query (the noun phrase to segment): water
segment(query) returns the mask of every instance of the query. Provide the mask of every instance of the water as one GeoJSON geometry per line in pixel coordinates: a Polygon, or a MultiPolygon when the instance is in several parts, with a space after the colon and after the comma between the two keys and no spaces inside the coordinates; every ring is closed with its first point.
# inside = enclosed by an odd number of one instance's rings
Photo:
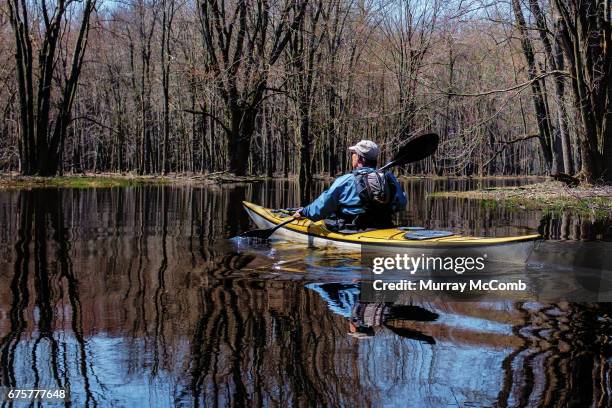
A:
{"type": "MultiPolygon", "coordinates": [[[[603,303],[470,302],[429,302],[412,305],[358,305],[360,266],[358,255],[330,250],[317,250],[286,242],[254,246],[229,238],[252,227],[240,204],[245,199],[274,207],[299,205],[295,183],[277,181],[259,184],[200,188],[166,186],[113,189],[4,191],[0,193],[0,363],[2,385],[15,388],[67,388],[74,406],[434,406],[610,406],[611,395],[610,305],[603,303]]],[[[469,234],[500,236],[542,231],[552,240],[610,240],[610,224],[570,213],[545,217],[541,212],[488,207],[468,200],[425,198],[429,191],[524,182],[515,180],[447,181],[409,181],[410,209],[399,221],[404,224],[448,229],[469,234]]]]}

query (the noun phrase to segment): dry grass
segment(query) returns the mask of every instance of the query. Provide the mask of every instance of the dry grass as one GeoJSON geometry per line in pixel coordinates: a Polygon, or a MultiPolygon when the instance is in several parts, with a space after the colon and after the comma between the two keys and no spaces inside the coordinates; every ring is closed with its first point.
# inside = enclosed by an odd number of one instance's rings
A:
{"type": "Polygon", "coordinates": [[[99,188],[122,187],[142,185],[163,184],[169,183],[169,179],[162,177],[146,177],[125,175],[100,175],[76,175],[52,177],[21,176],[7,175],[0,176],[0,189],[19,189],[42,188],[99,188]]]}
{"type": "Polygon", "coordinates": [[[584,213],[590,213],[599,217],[612,218],[612,186],[581,186],[570,188],[560,182],[553,181],[539,183],[513,187],[499,187],[468,191],[459,191],[439,192],[429,195],[436,197],[451,197],[482,200],[491,205],[499,204],[503,206],[532,209],[539,209],[553,211],[574,210],[584,213]]]}
{"type": "Polygon", "coordinates": [[[170,174],[166,176],[141,175],[133,174],[104,173],[69,175],[53,177],[22,176],[14,173],[8,174],[0,174],[0,190],[15,189],[48,188],[105,188],[150,185],[203,185],[237,183],[250,183],[263,181],[267,178],[260,176],[238,176],[225,172],[206,174],[170,174]]]}

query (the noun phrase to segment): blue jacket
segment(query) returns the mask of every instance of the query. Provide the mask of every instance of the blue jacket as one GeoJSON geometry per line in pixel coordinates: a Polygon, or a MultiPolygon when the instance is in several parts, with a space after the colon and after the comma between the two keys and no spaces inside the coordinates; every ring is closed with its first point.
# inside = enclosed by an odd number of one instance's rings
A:
{"type": "MultiPolygon", "coordinates": [[[[301,210],[302,215],[314,221],[324,219],[341,212],[348,215],[357,215],[365,212],[364,208],[359,195],[354,174],[357,172],[371,172],[375,169],[367,167],[364,167],[351,173],[342,176],[336,179],[332,185],[310,204],[301,210]]],[[[395,212],[405,209],[407,203],[407,199],[403,189],[394,175],[390,173],[390,178],[395,185],[396,195],[393,200],[392,207],[395,212]]]]}

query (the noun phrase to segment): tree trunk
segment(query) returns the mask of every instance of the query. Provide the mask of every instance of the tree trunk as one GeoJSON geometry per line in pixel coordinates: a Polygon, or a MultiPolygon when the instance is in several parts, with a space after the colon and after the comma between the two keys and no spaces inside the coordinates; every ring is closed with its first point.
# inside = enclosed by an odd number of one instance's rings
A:
{"type": "Polygon", "coordinates": [[[174,0],[167,0],[163,0],[162,5],[162,29],[161,52],[162,79],[163,101],[163,137],[162,168],[162,173],[166,174],[170,171],[169,156],[170,111],[169,106],[169,93],[170,71],[170,60],[169,56],[170,50],[170,35],[172,27],[172,22],[174,14],[174,0]]]}
{"type": "Polygon", "coordinates": [[[22,174],[27,175],[54,176],[60,169],[65,137],[71,120],[71,113],[88,39],[90,17],[94,10],[95,0],[88,0],[84,3],[81,20],[71,63],[60,66],[56,52],[61,38],[60,34],[67,24],[68,3],[62,1],[55,3],[53,13],[49,15],[46,8],[42,8],[42,22],[37,20],[35,30],[42,30],[42,40],[38,54],[38,73],[34,75],[33,51],[31,25],[29,18],[29,3],[16,0],[8,0],[9,18],[15,37],[15,57],[20,108],[21,139],[19,148],[22,174]],[[59,101],[52,100],[55,94],[59,94],[59,101]],[[60,67],[67,68],[68,72],[59,72],[60,67]],[[48,124],[53,122],[55,125],[51,131],[48,124]],[[63,82],[56,79],[63,76],[63,82]]]}
{"type": "Polygon", "coordinates": [[[537,75],[537,69],[533,47],[529,38],[527,29],[521,6],[520,0],[512,0],[513,9],[515,16],[518,29],[520,34],[523,51],[528,67],[528,79],[531,80],[532,96],[537,124],[539,131],[539,138],[543,156],[549,170],[552,168],[553,161],[551,127],[550,127],[548,111],[547,111],[543,89],[539,81],[535,79],[537,75]]]}
{"type": "Polygon", "coordinates": [[[309,129],[310,119],[304,104],[300,104],[300,107],[305,107],[300,110],[300,156],[299,179],[299,183],[301,191],[301,197],[303,202],[307,200],[310,194],[312,176],[311,169],[310,137],[310,127],[309,129]]]}
{"type": "Polygon", "coordinates": [[[574,96],[574,106],[580,114],[580,129],[578,136],[580,146],[581,172],[585,180],[590,183],[601,181],[612,181],[612,132],[610,132],[610,117],[609,113],[612,102],[610,95],[610,90],[612,79],[612,49],[610,14],[610,2],[602,0],[593,0],[576,3],[563,0],[555,0],[554,4],[559,16],[563,48],[568,60],[574,96]]]}
{"type": "Polygon", "coordinates": [[[232,126],[231,131],[228,135],[229,171],[238,176],[243,176],[247,174],[251,138],[255,128],[255,124],[256,112],[241,109],[238,105],[234,105],[230,113],[232,126]]]}
{"type": "MultiPolygon", "coordinates": [[[[553,135],[553,162],[556,172],[573,173],[573,167],[571,163],[571,147],[567,125],[568,121],[564,98],[564,84],[562,74],[558,73],[554,75],[555,94],[554,95],[554,101],[557,107],[557,119],[558,125],[553,135]]],[[[529,0],[530,8],[535,17],[539,35],[542,42],[549,67],[551,70],[560,71],[564,70],[564,63],[560,48],[560,43],[555,39],[558,35],[558,26],[555,31],[554,48],[548,36],[548,29],[545,17],[539,5],[538,0],[529,0]]]]}

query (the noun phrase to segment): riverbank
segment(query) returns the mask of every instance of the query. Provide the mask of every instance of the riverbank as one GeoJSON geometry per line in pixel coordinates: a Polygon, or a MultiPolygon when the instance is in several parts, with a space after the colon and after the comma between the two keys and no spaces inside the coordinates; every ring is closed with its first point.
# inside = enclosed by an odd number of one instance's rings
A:
{"type": "MultiPolygon", "coordinates": [[[[416,174],[414,175],[400,175],[396,177],[400,180],[510,180],[514,179],[531,180],[534,182],[545,180],[549,177],[541,175],[495,175],[481,176],[477,175],[465,176],[443,175],[444,176],[421,174],[416,174]]],[[[337,177],[330,176],[327,174],[313,174],[313,179],[318,181],[331,182],[343,173],[339,173],[337,177]]]]}
{"type": "Polygon", "coordinates": [[[612,186],[580,186],[571,188],[560,182],[554,181],[544,182],[512,187],[496,187],[467,191],[449,191],[430,193],[429,197],[448,197],[481,200],[487,205],[521,209],[538,209],[546,211],[556,211],[573,210],[585,214],[591,214],[598,218],[612,218],[612,186]]]}
{"type": "MultiPolygon", "coordinates": [[[[612,218],[612,186],[582,186],[571,188],[560,182],[552,181],[538,182],[542,177],[503,177],[499,176],[492,179],[533,178],[533,183],[521,186],[484,188],[470,191],[448,191],[429,193],[429,197],[449,197],[480,200],[489,206],[500,206],[519,209],[538,209],[548,211],[574,210],[584,214],[592,214],[599,218],[612,218]]],[[[243,183],[258,183],[269,179],[264,176],[236,176],[226,171],[207,174],[170,174],[166,176],[108,173],[90,173],[82,175],[69,175],[54,177],[21,176],[15,173],[0,175],[0,190],[42,188],[103,188],[151,185],[213,185],[243,183]]],[[[438,179],[434,177],[418,176],[402,176],[401,179],[411,180],[424,179],[438,179]]],[[[462,179],[462,177],[448,177],[445,179],[462,179]]],[[[324,180],[319,176],[314,179],[324,180]]],[[[273,179],[283,179],[283,177],[276,177],[273,179]]]]}
{"type": "Polygon", "coordinates": [[[263,176],[237,176],[224,172],[203,175],[171,174],[166,176],[156,175],[146,175],[110,173],[98,173],[76,174],[53,177],[23,176],[16,174],[0,174],[0,190],[15,189],[46,188],[99,188],[122,187],[149,185],[165,185],[169,184],[176,185],[201,185],[235,183],[247,183],[260,182],[267,179],[263,176]]]}
{"type": "Polygon", "coordinates": [[[113,174],[99,174],[71,175],[52,177],[24,176],[8,174],[0,175],[0,189],[19,189],[42,188],[98,188],[121,187],[156,184],[170,184],[172,181],[166,177],[154,176],[144,176],[113,174]]]}
{"type": "MultiPolygon", "coordinates": [[[[256,183],[272,179],[277,180],[296,180],[298,175],[291,175],[287,177],[276,175],[272,177],[257,175],[238,176],[225,171],[205,174],[173,173],[166,175],[139,175],[135,173],[97,173],[71,174],[53,177],[23,176],[18,173],[0,173],[0,189],[49,188],[101,188],[159,184],[181,184],[199,185],[245,183],[256,183]]],[[[463,179],[467,180],[504,179],[533,179],[534,182],[542,180],[545,176],[472,176],[468,177],[460,176],[412,175],[404,175],[397,177],[401,180],[454,180],[463,179]]],[[[313,174],[313,180],[331,183],[336,178],[325,174],[313,174]]]]}

